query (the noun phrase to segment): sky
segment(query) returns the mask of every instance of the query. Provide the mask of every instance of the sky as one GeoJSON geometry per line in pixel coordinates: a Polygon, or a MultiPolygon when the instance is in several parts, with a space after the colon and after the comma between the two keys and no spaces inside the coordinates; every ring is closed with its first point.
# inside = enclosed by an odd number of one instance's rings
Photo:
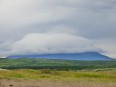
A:
{"type": "Polygon", "coordinates": [[[40,54],[63,53],[67,53],[92,52],[98,52],[104,54],[113,58],[116,58],[116,45],[115,47],[116,41],[116,16],[115,18],[116,12],[116,0],[0,0],[0,57],[11,55],[22,54],[40,54]]]}

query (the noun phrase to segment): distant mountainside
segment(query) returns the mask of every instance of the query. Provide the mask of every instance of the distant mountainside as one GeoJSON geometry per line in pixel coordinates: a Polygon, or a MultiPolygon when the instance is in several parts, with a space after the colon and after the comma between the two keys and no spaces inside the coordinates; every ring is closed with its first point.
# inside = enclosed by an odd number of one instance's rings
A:
{"type": "Polygon", "coordinates": [[[41,54],[37,55],[14,55],[6,57],[8,58],[40,58],[53,59],[58,59],[71,60],[84,60],[82,61],[87,60],[93,60],[91,61],[98,60],[107,60],[105,61],[114,60],[111,58],[96,52],[84,52],[82,53],[66,53],[52,54],[43,54],[39,55],[41,54]]]}

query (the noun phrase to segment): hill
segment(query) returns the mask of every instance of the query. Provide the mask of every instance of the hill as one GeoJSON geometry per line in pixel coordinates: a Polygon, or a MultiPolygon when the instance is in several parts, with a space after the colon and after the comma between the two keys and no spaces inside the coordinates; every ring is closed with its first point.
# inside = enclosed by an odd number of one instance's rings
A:
{"type": "Polygon", "coordinates": [[[41,54],[37,55],[39,54],[33,55],[13,55],[6,57],[9,58],[40,58],[53,59],[58,59],[71,60],[90,60],[94,61],[97,60],[107,60],[105,61],[114,60],[111,58],[96,52],[84,52],[82,53],[66,53],[52,54],[41,54]]]}

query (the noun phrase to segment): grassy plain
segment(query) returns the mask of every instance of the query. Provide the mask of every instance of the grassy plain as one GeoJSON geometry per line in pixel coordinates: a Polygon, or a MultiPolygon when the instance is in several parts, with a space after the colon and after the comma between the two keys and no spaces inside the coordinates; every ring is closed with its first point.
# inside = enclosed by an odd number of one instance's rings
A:
{"type": "Polygon", "coordinates": [[[57,60],[39,59],[28,59],[25,58],[21,59],[0,59],[0,87],[116,87],[116,61],[75,61],[61,60],[57,60]]]}
{"type": "Polygon", "coordinates": [[[0,73],[0,81],[1,87],[10,87],[12,85],[14,87],[116,87],[116,69],[114,68],[110,69],[99,69],[87,70],[67,71],[62,71],[46,69],[40,70],[27,69],[11,70],[1,70],[0,73]]]}

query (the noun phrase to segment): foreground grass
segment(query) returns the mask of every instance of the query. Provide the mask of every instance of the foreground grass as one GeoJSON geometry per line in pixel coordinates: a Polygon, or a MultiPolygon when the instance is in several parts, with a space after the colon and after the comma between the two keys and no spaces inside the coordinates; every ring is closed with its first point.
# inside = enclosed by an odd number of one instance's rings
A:
{"type": "Polygon", "coordinates": [[[63,71],[51,70],[47,69],[39,70],[25,69],[21,69],[19,70],[0,70],[0,78],[3,79],[32,79],[36,80],[43,79],[58,80],[80,80],[82,79],[94,81],[109,81],[116,82],[116,69],[112,69],[108,70],[109,69],[92,70],[88,70],[72,71],[63,71]]]}
{"type": "Polygon", "coordinates": [[[88,70],[68,71],[62,71],[46,69],[40,70],[27,69],[13,70],[7,70],[1,69],[0,72],[0,87],[11,87],[9,86],[18,87],[116,87],[116,70],[115,68],[109,69],[110,68],[106,68],[104,69],[100,69],[88,70]]]}

